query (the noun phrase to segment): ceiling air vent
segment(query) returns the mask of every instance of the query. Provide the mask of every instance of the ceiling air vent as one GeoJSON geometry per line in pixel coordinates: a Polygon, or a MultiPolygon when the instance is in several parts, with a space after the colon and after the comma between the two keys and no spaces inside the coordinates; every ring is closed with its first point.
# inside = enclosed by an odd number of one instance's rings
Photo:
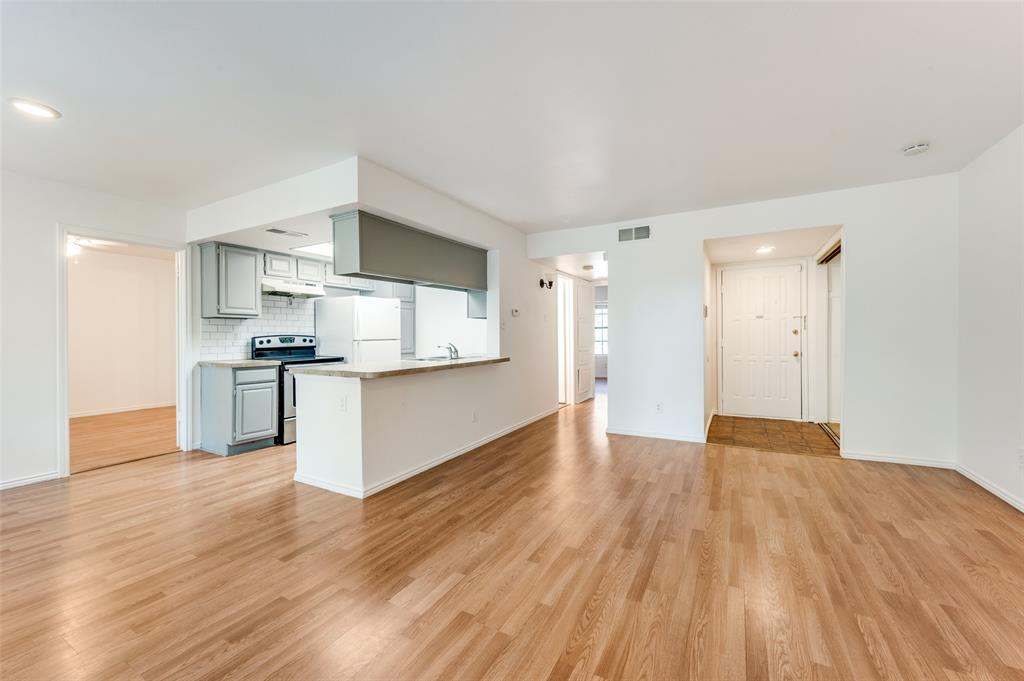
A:
{"type": "Polygon", "coordinates": [[[269,228],[264,231],[275,234],[286,235],[296,237],[304,237],[309,236],[307,233],[295,231],[288,230],[279,228],[269,228]]]}
{"type": "Polygon", "coordinates": [[[633,228],[623,228],[618,231],[618,241],[621,242],[645,239],[650,239],[650,226],[640,226],[633,228]]]}

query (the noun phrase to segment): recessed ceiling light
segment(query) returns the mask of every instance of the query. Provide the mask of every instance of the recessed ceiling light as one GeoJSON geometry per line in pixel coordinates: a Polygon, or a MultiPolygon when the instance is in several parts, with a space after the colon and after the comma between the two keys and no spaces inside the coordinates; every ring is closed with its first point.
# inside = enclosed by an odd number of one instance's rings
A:
{"type": "Polygon", "coordinates": [[[775,246],[767,245],[759,247],[754,251],[758,254],[767,254],[772,252],[775,250],[775,246]]]}
{"type": "Polygon", "coordinates": [[[15,108],[22,112],[35,117],[49,119],[55,119],[63,117],[61,112],[50,106],[28,100],[18,98],[14,98],[9,101],[15,108]]]}
{"type": "Polygon", "coordinates": [[[930,148],[930,143],[926,142],[922,142],[907,146],[902,151],[903,155],[908,157],[926,153],[930,148]]]}
{"type": "Polygon", "coordinates": [[[325,257],[333,257],[334,250],[333,247],[333,242],[326,242],[322,243],[290,248],[291,250],[318,255],[325,257]]]}

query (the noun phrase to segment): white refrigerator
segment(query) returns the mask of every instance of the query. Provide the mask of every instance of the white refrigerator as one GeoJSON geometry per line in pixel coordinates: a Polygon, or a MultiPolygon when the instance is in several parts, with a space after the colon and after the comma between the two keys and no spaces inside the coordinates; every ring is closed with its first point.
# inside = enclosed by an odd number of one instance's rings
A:
{"type": "Polygon", "coordinates": [[[396,299],[349,296],[350,297],[320,298],[315,301],[315,331],[318,342],[318,354],[343,356],[348,363],[396,361],[401,360],[401,342],[400,338],[401,322],[400,300],[396,299]]]}

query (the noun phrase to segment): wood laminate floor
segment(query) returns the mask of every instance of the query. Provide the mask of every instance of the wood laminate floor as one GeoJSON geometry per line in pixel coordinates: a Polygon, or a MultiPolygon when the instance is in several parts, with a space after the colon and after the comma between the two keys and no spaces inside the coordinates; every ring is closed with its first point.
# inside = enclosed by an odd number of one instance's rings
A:
{"type": "Polygon", "coordinates": [[[177,451],[176,436],[176,407],[170,406],[90,416],[69,418],[69,443],[71,472],[76,473],[177,451]]]}
{"type": "Polygon", "coordinates": [[[953,471],[763,452],[751,449],[606,435],[601,398],[570,408],[362,501],[295,483],[293,448],[277,448],[229,458],[193,453],[157,457],[0,493],[2,524],[0,568],[0,675],[5,679],[200,680],[635,679],[893,679],[950,681],[1024,679],[1024,516],[953,471]]]}
{"type": "Polygon", "coordinates": [[[839,449],[834,442],[821,428],[818,424],[784,420],[714,415],[707,437],[707,443],[754,448],[764,451],[784,453],[836,457],[840,456],[839,449]]]}

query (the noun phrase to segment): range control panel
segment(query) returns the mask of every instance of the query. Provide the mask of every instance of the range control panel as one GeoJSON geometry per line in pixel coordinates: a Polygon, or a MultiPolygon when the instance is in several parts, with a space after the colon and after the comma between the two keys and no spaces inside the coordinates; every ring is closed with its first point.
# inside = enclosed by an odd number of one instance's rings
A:
{"type": "Polygon", "coordinates": [[[305,347],[315,347],[316,343],[315,336],[283,335],[278,336],[261,336],[253,337],[251,341],[253,348],[265,349],[280,348],[305,347]]]}

